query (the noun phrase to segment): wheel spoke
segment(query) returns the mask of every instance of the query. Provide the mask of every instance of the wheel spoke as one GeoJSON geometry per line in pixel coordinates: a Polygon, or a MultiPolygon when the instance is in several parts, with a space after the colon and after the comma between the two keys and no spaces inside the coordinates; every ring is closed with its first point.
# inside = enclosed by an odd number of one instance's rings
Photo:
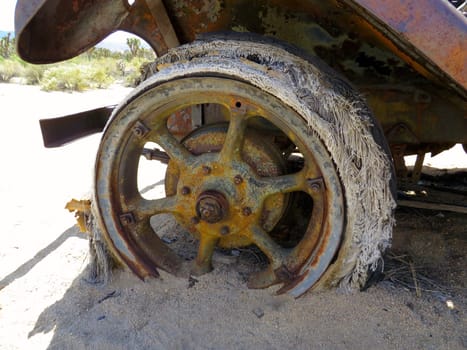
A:
{"type": "Polygon", "coordinates": [[[193,155],[173,136],[165,126],[158,130],[154,137],[156,143],[169,155],[170,159],[180,164],[187,164],[191,162],[193,155]]]}
{"type": "Polygon", "coordinates": [[[303,189],[305,185],[305,177],[304,172],[299,172],[297,173],[274,177],[268,177],[260,178],[257,186],[261,188],[260,193],[261,191],[264,197],[279,193],[287,193],[292,192],[299,191],[303,189]]]}
{"type": "Polygon", "coordinates": [[[319,243],[319,240],[323,238],[321,233],[323,229],[323,222],[325,214],[325,205],[324,186],[321,180],[315,180],[310,183],[313,186],[311,190],[313,199],[313,208],[308,227],[302,240],[301,244],[296,246],[287,258],[287,265],[289,269],[294,270],[298,269],[300,265],[298,262],[302,261],[309,256],[309,252],[314,251],[319,243]],[[314,186],[319,183],[318,187],[314,186]]]}
{"type": "Polygon", "coordinates": [[[137,244],[140,248],[154,265],[170,273],[177,275],[181,267],[182,260],[169,248],[168,248],[154,231],[150,224],[149,218],[137,222],[133,229],[135,233],[133,236],[137,242],[137,244]]]}
{"type": "Polygon", "coordinates": [[[267,232],[260,227],[256,226],[251,229],[251,238],[254,243],[268,258],[273,269],[274,269],[280,266],[284,260],[285,254],[285,250],[281,247],[269,236],[267,232]]]}
{"type": "Polygon", "coordinates": [[[205,235],[201,235],[199,244],[198,253],[193,265],[192,270],[192,274],[198,276],[206,273],[212,271],[212,257],[214,249],[217,244],[219,238],[212,236],[204,234],[205,235]]]}
{"type": "Polygon", "coordinates": [[[150,200],[145,199],[141,198],[128,207],[137,213],[138,217],[145,218],[149,218],[154,215],[164,213],[176,213],[177,197],[175,196],[171,196],[158,199],[150,200]]]}
{"type": "Polygon", "coordinates": [[[220,158],[221,162],[229,162],[233,159],[240,159],[242,151],[247,123],[247,120],[241,115],[237,113],[232,113],[225,141],[223,147],[221,151],[220,158]]]}

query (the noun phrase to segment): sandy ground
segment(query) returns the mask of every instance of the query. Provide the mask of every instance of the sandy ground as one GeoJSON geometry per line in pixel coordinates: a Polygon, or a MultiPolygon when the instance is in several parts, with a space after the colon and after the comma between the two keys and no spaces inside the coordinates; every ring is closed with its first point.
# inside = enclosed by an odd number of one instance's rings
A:
{"type": "MultiPolygon", "coordinates": [[[[247,290],[245,283],[245,274],[235,257],[218,254],[214,262],[215,271],[199,278],[195,283],[165,275],[161,279],[142,282],[126,271],[117,273],[109,285],[90,285],[84,281],[88,257],[87,240],[77,229],[72,215],[63,209],[66,202],[73,197],[79,198],[90,189],[93,163],[100,135],[92,136],[59,149],[44,149],[37,119],[118,102],[130,91],[122,88],[73,94],[40,92],[37,88],[0,84],[0,103],[2,114],[0,133],[2,164],[0,188],[2,228],[0,251],[0,349],[304,349],[467,349],[466,289],[465,272],[465,248],[467,220],[465,216],[412,210],[398,211],[399,223],[395,233],[397,246],[413,252],[434,251],[439,259],[431,262],[443,267],[447,256],[457,263],[446,267],[446,274],[438,276],[444,283],[453,287],[450,291],[424,291],[419,298],[408,288],[386,281],[370,288],[365,292],[350,294],[337,290],[307,295],[297,300],[284,296],[274,296],[274,290],[247,290]]],[[[443,166],[467,166],[466,154],[458,147],[451,159],[440,156],[428,160],[433,167],[443,157],[443,166]]]]}

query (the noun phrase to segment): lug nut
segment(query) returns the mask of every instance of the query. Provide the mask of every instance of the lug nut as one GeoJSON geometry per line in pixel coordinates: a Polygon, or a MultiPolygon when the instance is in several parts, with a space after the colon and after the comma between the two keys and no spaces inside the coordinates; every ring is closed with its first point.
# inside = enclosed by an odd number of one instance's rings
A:
{"type": "Polygon", "coordinates": [[[230,230],[228,226],[223,226],[220,231],[220,234],[224,236],[229,234],[230,230]]]}
{"type": "Polygon", "coordinates": [[[195,216],[193,217],[192,217],[190,221],[191,221],[192,224],[198,224],[200,222],[200,218],[195,216]]]}
{"type": "Polygon", "coordinates": [[[133,133],[139,138],[141,138],[145,136],[150,130],[143,122],[139,121],[138,120],[132,129],[133,133]]]}
{"type": "Polygon", "coordinates": [[[134,130],[133,130],[136,135],[140,137],[143,136],[144,132],[141,127],[135,127],[134,130]]]}
{"type": "Polygon", "coordinates": [[[234,183],[238,185],[242,183],[243,182],[243,178],[239,175],[236,175],[234,178],[234,183]]]}
{"type": "Polygon", "coordinates": [[[124,213],[119,216],[121,224],[124,226],[127,226],[135,223],[136,221],[134,215],[130,212],[126,213],[124,213]]]}
{"type": "Polygon", "coordinates": [[[252,211],[250,207],[244,207],[242,210],[243,215],[246,216],[247,216],[251,215],[252,211]]]}
{"type": "Polygon", "coordinates": [[[191,192],[189,187],[185,186],[183,188],[182,186],[181,193],[183,195],[187,195],[191,193],[189,192],[191,192]]]}
{"type": "Polygon", "coordinates": [[[211,172],[211,168],[208,166],[203,166],[202,169],[203,174],[205,175],[209,175],[211,172]]]}

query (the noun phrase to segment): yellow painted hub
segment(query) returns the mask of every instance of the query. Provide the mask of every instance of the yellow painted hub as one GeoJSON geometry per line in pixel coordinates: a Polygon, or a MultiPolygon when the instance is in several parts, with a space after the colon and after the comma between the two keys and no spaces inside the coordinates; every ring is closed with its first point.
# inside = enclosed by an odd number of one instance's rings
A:
{"type": "Polygon", "coordinates": [[[275,226],[282,216],[286,207],[288,195],[278,193],[265,198],[258,198],[255,189],[254,178],[258,176],[270,177],[283,175],[285,169],[285,165],[280,152],[269,144],[255,131],[247,131],[241,160],[232,159],[220,163],[216,155],[222,148],[227,130],[227,125],[220,124],[196,130],[182,141],[184,145],[193,154],[197,155],[195,165],[177,165],[173,162],[169,162],[166,175],[166,195],[171,196],[178,193],[186,199],[179,205],[177,218],[181,224],[188,228],[190,232],[198,238],[202,235],[207,235],[219,238],[218,245],[225,248],[239,247],[249,245],[253,243],[248,236],[246,228],[260,221],[262,227],[268,232],[275,226]],[[205,209],[204,213],[199,209],[205,209]]]}

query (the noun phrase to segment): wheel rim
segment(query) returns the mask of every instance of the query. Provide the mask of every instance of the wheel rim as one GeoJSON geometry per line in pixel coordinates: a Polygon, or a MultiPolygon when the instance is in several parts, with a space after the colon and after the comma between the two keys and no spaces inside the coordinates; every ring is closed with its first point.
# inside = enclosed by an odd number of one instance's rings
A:
{"type": "MultiPolygon", "coordinates": [[[[189,77],[160,84],[147,84],[116,112],[104,135],[98,154],[96,165],[95,194],[104,234],[119,257],[139,276],[158,275],[156,267],[177,275],[189,273],[200,274],[210,271],[212,254],[217,245],[232,247],[254,244],[268,257],[269,264],[266,269],[251,276],[248,285],[254,289],[282,283],[279,293],[290,290],[300,294],[316,282],[331,262],[339,245],[344,225],[344,202],[340,182],[328,153],[306,124],[302,117],[276,98],[246,83],[220,77],[189,77]],[[195,154],[187,143],[179,142],[167,129],[167,119],[175,112],[190,106],[208,103],[221,105],[228,116],[228,125],[220,151],[195,154]],[[304,165],[296,172],[271,171],[272,176],[260,176],[251,161],[247,162],[244,155],[245,141],[254,121],[258,117],[269,122],[286,135],[298,148],[304,159],[304,165]],[[288,194],[299,192],[311,198],[312,208],[300,240],[292,247],[283,247],[264,227],[264,208],[278,207],[278,212],[284,213],[288,194]],[[153,141],[163,148],[170,158],[167,177],[173,180],[171,174],[176,173],[176,180],[171,182],[165,198],[153,200],[144,199],[138,190],[137,173],[140,155],[147,141],[153,141]],[[198,253],[194,262],[186,263],[160,239],[150,226],[150,217],[163,213],[172,213],[199,241],[198,253]]],[[[278,218],[274,216],[271,222],[277,225],[278,218]]]]}

